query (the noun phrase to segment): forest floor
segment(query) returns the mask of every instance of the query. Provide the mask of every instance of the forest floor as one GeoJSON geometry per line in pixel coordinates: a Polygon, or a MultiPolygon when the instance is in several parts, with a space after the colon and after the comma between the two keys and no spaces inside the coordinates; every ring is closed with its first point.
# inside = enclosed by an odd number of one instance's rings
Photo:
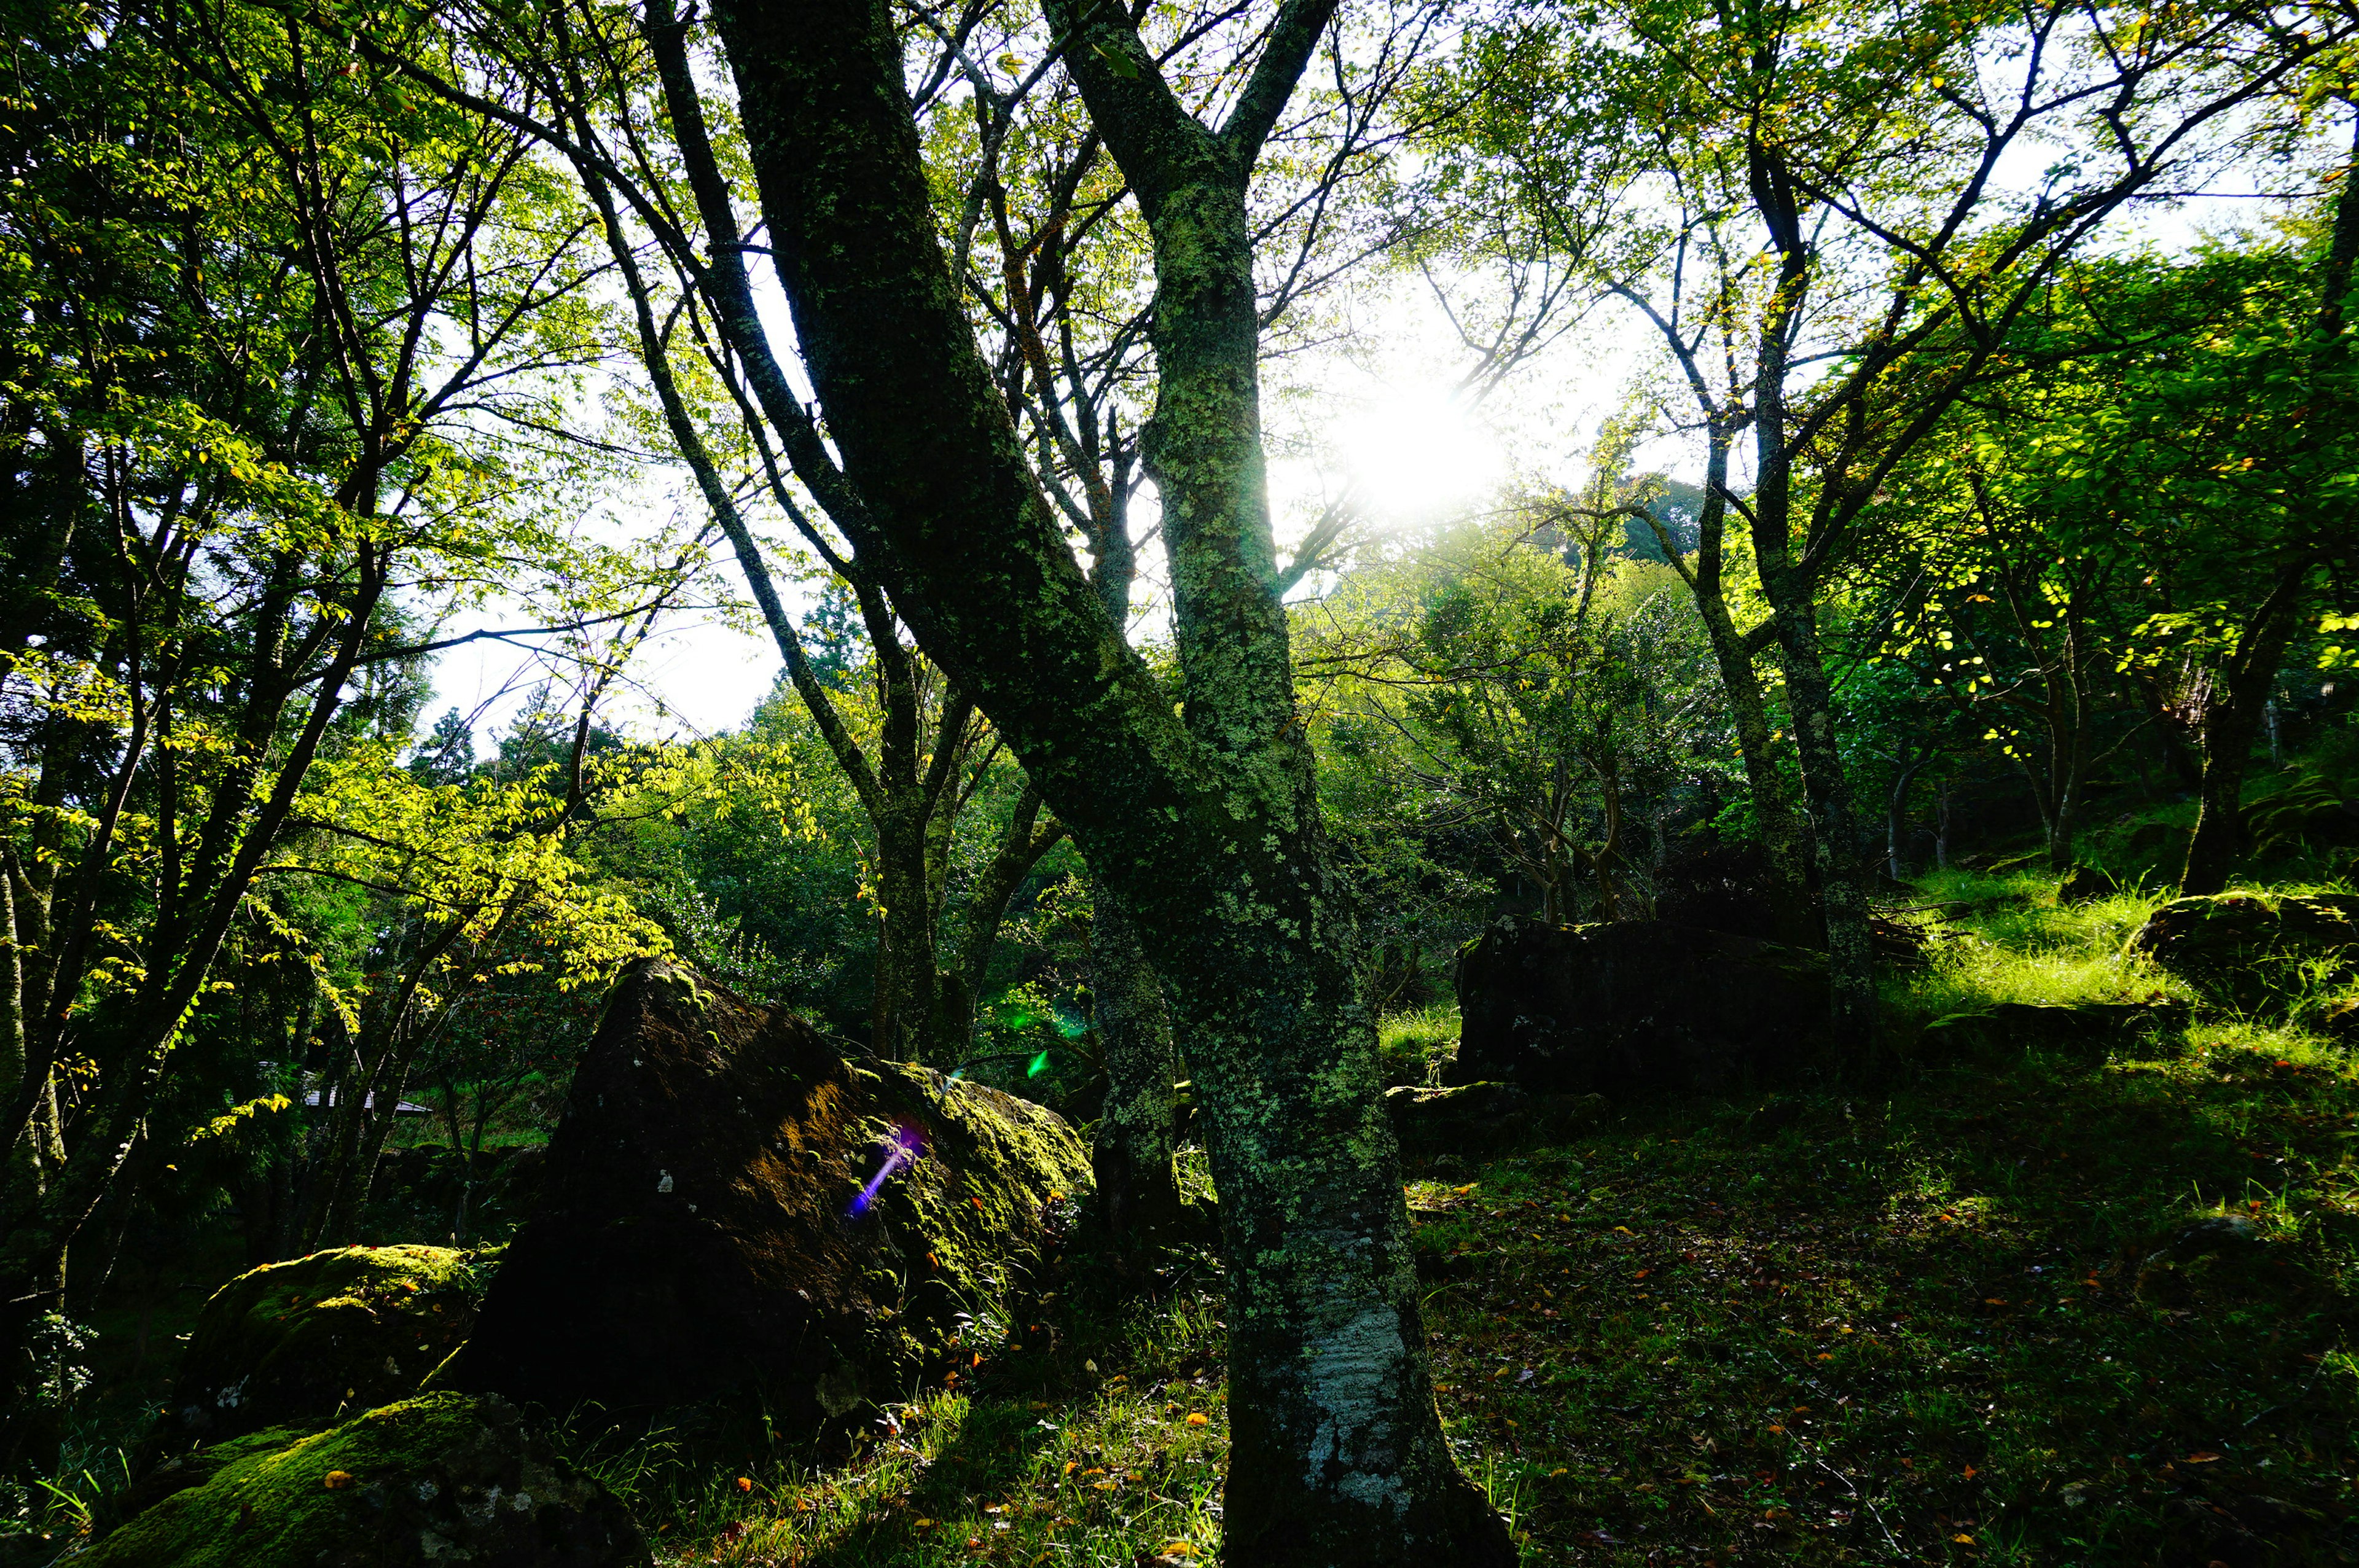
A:
{"type": "MultiPolygon", "coordinates": [[[[1512,1519],[1527,1563],[2304,1564],[2359,1562],[2359,1363],[2349,1337],[2359,1239],[2359,1175],[2349,1161],[2359,1097],[2347,1052],[2299,1027],[2212,1015],[2126,1053],[2002,1052],[1974,1062],[1919,1060],[1906,1047],[1926,1020],[1988,1001],[2144,1000],[2165,985],[2119,953],[2149,902],[2134,896],[2060,910],[2038,880],[1953,877],[1925,894],[1952,906],[1948,941],[1888,998],[1902,1059],[1874,1087],[1636,1107],[1574,1143],[1430,1169],[1408,1184],[1442,1412],[1465,1465],[1512,1519]],[[2259,1241],[2180,1268],[2149,1262],[2189,1223],[2246,1215],[2259,1241]]],[[[959,1385],[894,1410],[852,1460],[828,1469],[713,1476],[657,1443],[592,1455],[650,1524],[664,1562],[854,1568],[971,1563],[1119,1565],[1212,1559],[1224,1426],[1218,1271],[1210,1258],[1173,1253],[1154,1291],[1116,1299],[1077,1265],[1019,1324],[977,1323],[974,1364],[959,1385]]]]}
{"type": "MultiPolygon", "coordinates": [[[[1464,1465],[1511,1519],[1527,1564],[1966,1563],[2235,1568],[2359,1562],[2359,1361],[2352,1333],[2359,1263],[2359,1087],[2348,1040],[2327,1037],[2318,997],[2287,993],[2268,1018],[2214,1013],[2110,1050],[2005,1046],[1960,1060],[1919,1037],[1929,1021],[1996,1003],[2147,1000],[2174,987],[2122,951],[2155,901],[2138,894],[2059,908],[2050,879],[1962,874],[1923,882],[1910,897],[1945,915],[1927,967],[1896,978],[1886,997],[1890,1056],[1881,1070],[1780,1095],[1630,1104],[1573,1142],[1420,1164],[1407,1186],[1442,1414],[1464,1465]],[[2244,1215],[2258,1241],[2182,1267],[2153,1261],[2185,1226],[2244,1215]]],[[[635,1508],[665,1563],[846,1568],[1211,1563],[1218,1549],[1225,1421],[1219,1261],[1184,1249],[1123,1281],[1093,1257],[1070,1256],[1016,1322],[977,1321],[965,1333],[973,1358],[951,1385],[896,1407],[832,1464],[714,1465],[712,1444],[687,1431],[571,1444],[635,1508]]],[[[111,1491],[125,1413],[156,1399],[205,1282],[238,1268],[227,1238],[222,1258],[177,1260],[137,1318],[99,1323],[100,1408],[77,1493],[111,1491]]],[[[1456,1034],[1451,1017],[1397,1018],[1384,1031],[1388,1072],[1413,1080],[1456,1034]]]]}

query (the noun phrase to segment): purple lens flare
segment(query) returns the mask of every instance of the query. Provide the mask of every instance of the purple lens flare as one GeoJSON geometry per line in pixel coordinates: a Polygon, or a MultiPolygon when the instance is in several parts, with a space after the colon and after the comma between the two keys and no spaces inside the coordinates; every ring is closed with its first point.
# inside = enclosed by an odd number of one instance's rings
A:
{"type": "Polygon", "coordinates": [[[898,1125],[886,1146],[885,1157],[879,1170],[854,1198],[848,1210],[848,1217],[856,1218],[864,1213],[895,1171],[922,1155],[924,1149],[924,1136],[915,1125],[905,1121],[898,1125]]]}

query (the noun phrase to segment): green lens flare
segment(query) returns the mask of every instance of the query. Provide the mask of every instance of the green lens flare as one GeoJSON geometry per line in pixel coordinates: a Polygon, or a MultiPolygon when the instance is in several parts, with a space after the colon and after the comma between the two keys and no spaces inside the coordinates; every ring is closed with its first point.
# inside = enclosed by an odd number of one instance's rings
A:
{"type": "Polygon", "coordinates": [[[1038,1076],[1048,1068],[1050,1059],[1049,1052],[1043,1050],[1032,1061],[1027,1071],[1027,1076],[1038,1076]]]}

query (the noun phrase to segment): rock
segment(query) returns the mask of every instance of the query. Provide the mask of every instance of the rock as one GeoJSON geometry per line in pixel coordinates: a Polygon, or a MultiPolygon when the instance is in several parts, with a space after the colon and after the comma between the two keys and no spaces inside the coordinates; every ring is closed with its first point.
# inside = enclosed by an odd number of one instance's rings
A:
{"type": "Polygon", "coordinates": [[[1485,1082],[1449,1087],[1398,1087],[1386,1092],[1386,1107],[1404,1150],[1418,1154],[1449,1150],[1483,1150],[1538,1139],[1561,1139],[1601,1120],[1607,1106],[1600,1095],[1536,1094],[1511,1084],[1485,1082]]]}
{"type": "Polygon", "coordinates": [[[1643,1090],[1724,1091],[1788,1076],[1805,1061],[1827,1024],[1829,996],[1824,956],[1741,935],[1656,921],[1562,927],[1509,917],[1462,949],[1457,968],[1462,1033],[1452,1076],[1457,1082],[1508,1081],[1527,1088],[1614,1095],[1643,1090]]]}
{"type": "Polygon", "coordinates": [[[254,1434],[204,1452],[209,1475],[158,1498],[74,1560],[79,1568],[424,1568],[430,1564],[474,1563],[488,1568],[645,1568],[649,1552],[625,1508],[611,1493],[560,1459],[505,1400],[438,1392],[376,1409],[333,1429],[303,1437],[283,1431],[254,1434]]]}
{"type": "Polygon", "coordinates": [[[2190,1014],[2185,1003],[2166,1000],[2148,1002],[2089,1003],[2073,1006],[2002,1002],[1976,1011],[1948,1015],[1927,1025],[1920,1042],[1928,1056],[1938,1059],[2038,1048],[2070,1051],[2075,1048],[2100,1052],[2114,1044],[2132,1043],[2144,1033],[2182,1026],[2190,1014]]]}
{"type": "Polygon", "coordinates": [[[2282,985],[2291,966],[2326,961],[2328,984],[2359,976],[2359,894],[2296,895],[2239,891],[2223,894],[2177,899],[2159,907],[2129,940],[2129,949],[2150,957],[2158,966],[2227,1000],[2246,1008],[2263,1003],[2282,985]]]}
{"type": "Polygon", "coordinates": [[[981,1312],[1062,1229],[1091,1178],[1089,1151],[1059,1117],[1031,1102],[913,1065],[850,1059],[789,1011],[753,1006],[669,963],[636,965],[618,984],[576,1074],[541,1170],[539,1205],[508,1248],[470,1344],[436,1382],[564,1408],[592,1400],[610,1409],[658,1407],[759,1390],[767,1411],[788,1426],[813,1432],[880,1395],[904,1396],[917,1378],[946,1362],[962,1313],[981,1312]]]}
{"type": "Polygon", "coordinates": [[[2114,896],[2120,892],[2119,884],[2112,875],[2101,868],[2086,865],[2075,865],[2060,882],[2057,896],[2058,903],[2066,905],[2094,901],[2114,896]]]}
{"type": "MultiPolygon", "coordinates": [[[[2249,1294],[2256,1289],[2283,1288],[2292,1282],[2282,1277],[2271,1278],[2273,1260],[2256,1223],[2246,1216],[2232,1214],[2207,1217],[2184,1227],[2147,1257],[2136,1278],[2136,1289],[2140,1297],[2164,1303],[2184,1303],[2205,1296],[2249,1294]]],[[[2274,1272],[2283,1276],[2281,1265],[2274,1272]]]]}
{"type": "Polygon", "coordinates": [[[2187,1262],[2201,1257],[2222,1255],[2261,1245],[2262,1239],[2256,1224],[2246,1216],[2232,1214],[2207,1217],[2180,1229],[2155,1257],[2187,1262]]]}
{"type": "Polygon", "coordinates": [[[369,1409],[405,1398],[468,1336],[492,1262],[489,1255],[427,1246],[342,1249],[253,1270],[224,1285],[201,1309],[175,1381],[160,1439],[166,1447],[224,1438],[294,1422],[323,1425],[343,1409],[369,1409]]]}

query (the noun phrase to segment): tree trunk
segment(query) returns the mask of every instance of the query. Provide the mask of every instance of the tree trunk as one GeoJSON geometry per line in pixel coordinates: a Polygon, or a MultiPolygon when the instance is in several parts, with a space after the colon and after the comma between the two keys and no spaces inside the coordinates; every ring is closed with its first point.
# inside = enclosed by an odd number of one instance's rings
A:
{"type": "Polygon", "coordinates": [[[736,2],[718,11],[778,269],[812,382],[863,512],[853,526],[927,649],[992,718],[1103,881],[1131,911],[1173,985],[1204,1100],[1228,1260],[1232,1440],[1224,1530],[1233,1561],[1278,1564],[1511,1563],[1506,1528],[1453,1465],[1434,1405],[1394,1141],[1378,1093],[1373,1023],[1354,991],[1348,927],[1329,873],[1309,749],[1292,703],[1288,643],[1263,493],[1257,417],[1257,326],[1244,178],[1328,13],[1289,6],[1236,111],[1253,147],[1203,130],[1181,110],[1120,13],[1053,14],[1096,121],[1140,199],[1157,242],[1158,395],[1150,448],[1164,509],[1186,716],[1131,650],[1064,543],[974,341],[941,252],[890,12],[877,0],[810,0],[793,5],[736,2]]]}
{"type": "Polygon", "coordinates": [[[1800,308],[1807,266],[1792,214],[1778,210],[1778,198],[1765,190],[1758,198],[1784,252],[1776,303],[1763,324],[1754,390],[1756,476],[1752,529],[1758,576],[1774,617],[1816,856],[1829,963],[1832,1031],[1838,1043],[1856,1052],[1874,1049],[1876,995],[1864,857],[1852,791],[1839,747],[1832,692],[1819,639],[1813,576],[1807,562],[1794,558],[1791,453],[1787,447],[1787,336],[1800,308]]]}
{"type": "Polygon", "coordinates": [[[1913,780],[1923,764],[1919,762],[1908,764],[1899,770],[1891,789],[1887,802],[1886,847],[1888,875],[1897,883],[1906,879],[1905,839],[1907,828],[1907,806],[1913,780]]]}
{"type": "Polygon", "coordinates": [[[1163,989],[1141,943],[1137,929],[1115,899],[1101,888],[1094,891],[1091,951],[1093,1008],[1103,1051],[1108,1085],[1094,1141],[1093,1162],[1101,1215],[1109,1233],[1122,1240],[1163,1233],[1179,1217],[1180,1204],[1174,1170],[1177,1060],[1163,989]]]}
{"type": "Polygon", "coordinates": [[[2180,881],[2183,895],[2212,894],[2224,890],[2233,862],[2245,845],[2240,796],[2265,708],[2288,647],[2301,627],[2305,583],[2311,568],[2305,561],[2288,568],[2280,575],[2232,654],[2213,675],[2201,719],[2201,762],[2199,817],[2180,881]]]}

